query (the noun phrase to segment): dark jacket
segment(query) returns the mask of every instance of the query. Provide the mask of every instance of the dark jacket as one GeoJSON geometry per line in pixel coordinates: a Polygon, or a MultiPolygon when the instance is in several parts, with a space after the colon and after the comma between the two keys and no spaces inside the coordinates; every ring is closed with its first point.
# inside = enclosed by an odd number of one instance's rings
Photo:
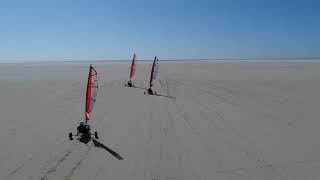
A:
{"type": "Polygon", "coordinates": [[[89,130],[84,126],[86,125],[79,125],[77,128],[78,132],[84,134],[89,134],[89,130]]]}

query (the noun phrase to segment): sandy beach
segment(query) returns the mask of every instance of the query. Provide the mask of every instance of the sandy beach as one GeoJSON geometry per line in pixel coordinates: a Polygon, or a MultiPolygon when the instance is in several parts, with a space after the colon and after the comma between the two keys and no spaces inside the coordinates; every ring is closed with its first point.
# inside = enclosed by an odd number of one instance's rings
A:
{"type": "Polygon", "coordinates": [[[148,80],[151,62],[138,62],[134,84],[138,87],[134,88],[123,87],[128,78],[129,63],[98,62],[93,64],[98,72],[99,86],[97,101],[94,108],[91,125],[94,131],[98,131],[100,138],[96,141],[91,141],[85,144],[77,140],[69,141],[68,132],[76,132],[76,127],[79,121],[84,119],[84,106],[85,92],[89,63],[78,63],[0,64],[0,112],[1,116],[0,137],[0,179],[61,180],[106,180],[210,180],[214,179],[255,180],[283,180],[320,179],[320,117],[319,113],[320,101],[320,62],[280,61],[249,62],[245,61],[216,62],[212,61],[190,62],[164,62],[160,60],[159,76],[154,88],[160,96],[144,95],[144,91],[148,86],[148,80]]]}

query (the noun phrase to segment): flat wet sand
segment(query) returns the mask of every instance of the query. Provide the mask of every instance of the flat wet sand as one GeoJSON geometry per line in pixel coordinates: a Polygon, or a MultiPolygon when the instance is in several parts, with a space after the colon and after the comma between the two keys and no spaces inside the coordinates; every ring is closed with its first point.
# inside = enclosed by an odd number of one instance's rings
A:
{"type": "Polygon", "coordinates": [[[75,132],[77,123],[84,118],[84,104],[86,81],[89,63],[12,64],[0,64],[0,112],[1,116],[0,137],[0,179],[63,179],[68,180],[97,179],[176,180],[215,179],[258,179],[262,180],[279,179],[320,179],[320,117],[319,113],[320,101],[320,62],[278,62],[274,61],[254,62],[216,62],[212,61],[192,62],[164,62],[160,60],[159,79],[154,88],[160,96],[150,96],[143,93],[147,86],[151,62],[138,62],[134,83],[139,88],[125,88],[124,84],[129,75],[129,63],[94,63],[99,79],[99,92],[93,113],[92,128],[98,131],[100,139],[95,142],[91,141],[85,144],[75,140],[69,142],[68,135],[69,131],[75,132]]]}

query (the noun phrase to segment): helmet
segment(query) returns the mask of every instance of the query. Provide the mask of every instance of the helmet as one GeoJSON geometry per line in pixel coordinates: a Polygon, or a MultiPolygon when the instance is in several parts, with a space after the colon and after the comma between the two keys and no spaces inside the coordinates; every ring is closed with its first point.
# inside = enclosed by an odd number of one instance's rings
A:
{"type": "Polygon", "coordinates": [[[81,125],[84,125],[84,122],[82,121],[81,120],[79,124],[81,125]]]}

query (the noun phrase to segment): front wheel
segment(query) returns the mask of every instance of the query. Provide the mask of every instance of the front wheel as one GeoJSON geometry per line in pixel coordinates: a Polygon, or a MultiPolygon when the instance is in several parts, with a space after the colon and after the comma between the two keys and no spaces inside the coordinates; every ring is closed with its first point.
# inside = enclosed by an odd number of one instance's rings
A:
{"type": "Polygon", "coordinates": [[[96,131],[94,135],[97,140],[98,138],[98,133],[96,131]]]}

